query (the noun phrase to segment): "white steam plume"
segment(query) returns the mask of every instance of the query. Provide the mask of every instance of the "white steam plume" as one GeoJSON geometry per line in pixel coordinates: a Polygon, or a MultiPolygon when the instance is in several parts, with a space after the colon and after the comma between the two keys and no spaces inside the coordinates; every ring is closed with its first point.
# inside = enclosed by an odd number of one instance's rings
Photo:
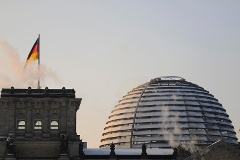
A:
{"type": "MultiPolygon", "coordinates": [[[[38,74],[37,61],[32,63],[29,63],[25,70],[24,69],[25,60],[21,61],[18,54],[18,51],[15,49],[9,44],[4,40],[0,38],[0,88],[8,88],[12,86],[16,88],[25,88],[31,86],[29,87],[36,88],[37,86],[38,74]]],[[[58,83],[59,79],[57,73],[48,67],[45,66],[41,64],[40,72],[39,74],[41,78],[41,83],[43,82],[44,83],[46,78],[50,78],[58,83]]]]}
{"type": "MultiPolygon", "coordinates": [[[[179,112],[174,115],[175,116],[170,115],[170,111],[168,106],[163,106],[163,118],[162,122],[163,126],[166,130],[167,134],[164,134],[164,137],[166,141],[170,144],[170,146],[175,148],[176,147],[180,146],[186,150],[192,153],[196,152],[199,148],[196,146],[196,142],[197,138],[196,136],[191,135],[190,140],[189,142],[183,142],[184,138],[185,139],[184,135],[184,131],[181,128],[179,122],[179,112]],[[170,127],[168,126],[172,126],[172,128],[170,129],[166,129],[170,127]]],[[[175,95],[171,96],[171,97],[175,102],[178,98],[180,98],[175,95]]]]}

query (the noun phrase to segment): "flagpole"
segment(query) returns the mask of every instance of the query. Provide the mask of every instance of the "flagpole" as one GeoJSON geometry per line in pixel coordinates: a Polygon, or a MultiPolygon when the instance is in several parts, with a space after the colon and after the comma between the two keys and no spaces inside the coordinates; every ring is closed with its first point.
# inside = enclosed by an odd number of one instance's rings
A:
{"type": "Polygon", "coordinates": [[[39,52],[38,50],[39,53],[38,54],[38,84],[37,89],[40,89],[40,33],[38,36],[39,45],[38,43],[39,47],[38,45],[39,52]]]}

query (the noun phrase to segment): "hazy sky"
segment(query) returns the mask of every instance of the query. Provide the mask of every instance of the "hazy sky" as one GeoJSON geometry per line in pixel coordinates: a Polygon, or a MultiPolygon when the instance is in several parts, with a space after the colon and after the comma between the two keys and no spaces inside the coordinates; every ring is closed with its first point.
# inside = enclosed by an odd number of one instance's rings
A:
{"type": "Polygon", "coordinates": [[[30,86],[35,87],[37,74],[37,69],[30,70],[26,73],[21,72],[30,49],[40,33],[41,35],[41,42],[42,87],[57,88],[75,88],[77,97],[83,99],[77,115],[77,131],[83,140],[88,142],[88,147],[98,147],[105,124],[111,111],[120,99],[132,89],[156,77],[171,75],[180,76],[203,87],[216,97],[230,116],[236,131],[240,128],[239,119],[240,111],[239,107],[240,73],[240,0],[203,0],[199,1],[191,0],[186,1],[160,0],[89,0],[82,1],[78,0],[65,1],[61,0],[43,0],[39,1],[23,0],[19,1],[1,0],[0,5],[0,87],[25,87],[30,86]]]}

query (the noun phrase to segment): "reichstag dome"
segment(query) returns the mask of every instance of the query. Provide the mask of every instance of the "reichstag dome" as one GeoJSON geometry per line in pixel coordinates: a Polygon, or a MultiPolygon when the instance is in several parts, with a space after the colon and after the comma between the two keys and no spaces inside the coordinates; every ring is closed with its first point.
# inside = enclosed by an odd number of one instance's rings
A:
{"type": "Polygon", "coordinates": [[[175,147],[174,145],[181,143],[182,144],[192,143],[196,144],[204,144],[208,145],[220,140],[233,144],[237,144],[236,132],[226,111],[213,95],[203,88],[180,77],[173,76],[159,77],[154,79],[135,88],[122,98],[111,113],[105,127],[102,136],[100,148],[109,147],[110,143],[114,143],[116,147],[129,148],[140,148],[144,142],[150,148],[162,148],[175,147]]]}

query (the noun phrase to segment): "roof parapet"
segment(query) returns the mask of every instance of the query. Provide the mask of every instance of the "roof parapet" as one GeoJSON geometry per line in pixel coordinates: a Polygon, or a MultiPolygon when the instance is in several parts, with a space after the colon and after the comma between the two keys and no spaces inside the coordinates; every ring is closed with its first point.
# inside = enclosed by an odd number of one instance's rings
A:
{"type": "Polygon", "coordinates": [[[75,98],[75,90],[73,89],[65,89],[65,87],[64,87],[61,89],[50,89],[47,87],[44,89],[33,89],[30,87],[27,88],[29,89],[16,89],[13,87],[9,88],[3,88],[1,92],[1,97],[11,97],[24,98],[28,97],[37,98],[47,98],[45,97],[52,98],[75,98]]]}

